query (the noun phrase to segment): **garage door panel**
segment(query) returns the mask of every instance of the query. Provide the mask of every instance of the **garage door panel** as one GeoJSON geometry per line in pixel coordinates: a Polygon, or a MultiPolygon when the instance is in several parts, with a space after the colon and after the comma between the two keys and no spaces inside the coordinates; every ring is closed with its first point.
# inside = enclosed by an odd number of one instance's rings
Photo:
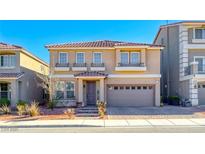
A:
{"type": "Polygon", "coordinates": [[[108,86],[107,95],[108,105],[111,106],[153,106],[154,95],[153,86],[149,85],[143,86],[135,85],[137,86],[120,85],[116,85],[112,86],[110,85],[108,86]],[[125,88],[121,89],[119,89],[123,87],[125,88]],[[128,88],[129,86],[129,90],[128,88]]]}

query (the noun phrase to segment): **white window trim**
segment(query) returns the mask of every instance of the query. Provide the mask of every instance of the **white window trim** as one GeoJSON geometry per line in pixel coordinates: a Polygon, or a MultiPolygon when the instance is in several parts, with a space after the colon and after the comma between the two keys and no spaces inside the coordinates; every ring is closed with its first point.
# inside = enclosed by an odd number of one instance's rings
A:
{"type": "MultiPolygon", "coordinates": [[[[194,62],[198,62],[196,60],[196,58],[202,58],[203,60],[203,67],[205,64],[205,56],[194,56],[194,62]]],[[[202,70],[202,72],[203,72],[203,71],[202,70]]]]}
{"type": "Polygon", "coordinates": [[[194,61],[195,62],[197,61],[195,59],[198,58],[203,58],[203,60],[205,60],[205,56],[194,56],[194,61]]]}
{"type": "Polygon", "coordinates": [[[78,54],[82,53],[83,55],[83,63],[85,63],[85,52],[80,52],[76,52],[76,63],[78,63],[77,60],[77,54],[80,53],[78,54]]]}
{"type": "MultiPolygon", "coordinates": [[[[205,42],[205,38],[199,39],[196,38],[195,33],[196,29],[204,29],[205,31],[205,28],[200,27],[196,28],[198,27],[194,28],[193,29],[193,37],[192,42],[195,43],[204,43],[205,42]]],[[[202,35],[203,37],[203,34],[202,35]]]]}
{"type": "Polygon", "coordinates": [[[67,52],[60,52],[59,51],[59,56],[58,61],[60,64],[60,54],[63,53],[64,54],[65,53],[66,55],[66,63],[68,63],[68,56],[69,56],[67,52]]]}
{"type": "MultiPolygon", "coordinates": [[[[15,54],[13,55],[0,55],[0,59],[2,56],[6,56],[7,58],[7,66],[0,66],[0,69],[11,69],[15,68],[17,64],[16,61],[16,55],[15,54]],[[11,63],[11,57],[14,57],[15,61],[14,62],[14,66],[9,66],[11,63]]],[[[0,60],[1,62],[1,58],[0,60]]]]}
{"type": "Polygon", "coordinates": [[[103,63],[102,58],[102,52],[93,52],[93,56],[92,60],[94,64],[94,54],[96,53],[100,53],[101,55],[101,61],[100,59],[101,62],[99,63],[103,63]]]}
{"type": "Polygon", "coordinates": [[[128,62],[132,63],[131,58],[132,60],[132,55],[133,53],[137,53],[138,55],[138,59],[137,59],[140,64],[140,55],[141,55],[139,51],[134,51],[136,52],[130,52],[130,61],[128,62]]]}
{"type": "Polygon", "coordinates": [[[122,63],[122,59],[121,54],[123,53],[127,53],[128,55],[128,65],[130,61],[130,59],[129,61],[130,57],[129,52],[120,52],[120,63],[122,63]]]}

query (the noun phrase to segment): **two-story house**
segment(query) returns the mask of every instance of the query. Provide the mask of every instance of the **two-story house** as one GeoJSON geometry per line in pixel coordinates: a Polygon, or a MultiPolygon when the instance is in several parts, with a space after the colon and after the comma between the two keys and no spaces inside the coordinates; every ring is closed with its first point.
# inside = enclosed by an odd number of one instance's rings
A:
{"type": "Polygon", "coordinates": [[[10,100],[11,104],[13,108],[19,100],[23,100],[29,102],[29,103],[34,100],[38,101],[39,102],[43,101],[45,94],[46,91],[48,91],[46,80],[47,76],[48,78],[49,69],[48,65],[43,61],[30,53],[23,48],[19,46],[6,44],[7,43],[0,43],[0,98],[6,98],[10,100]]]}
{"type": "Polygon", "coordinates": [[[83,42],[73,43],[46,45],[50,53],[50,85],[51,97],[58,100],[58,105],[69,106],[76,105],[76,102],[81,103],[83,106],[88,105],[95,105],[97,100],[106,101],[108,106],[160,106],[160,51],[162,47],[158,45],[134,43],[117,41],[111,41],[105,40],[103,41],[83,42]]]}
{"type": "Polygon", "coordinates": [[[191,100],[193,106],[198,105],[205,105],[205,22],[188,21],[186,22],[182,22],[165,25],[160,27],[153,44],[160,44],[165,46],[161,55],[161,67],[162,81],[161,85],[162,95],[165,96],[178,95],[182,98],[191,100]]]}

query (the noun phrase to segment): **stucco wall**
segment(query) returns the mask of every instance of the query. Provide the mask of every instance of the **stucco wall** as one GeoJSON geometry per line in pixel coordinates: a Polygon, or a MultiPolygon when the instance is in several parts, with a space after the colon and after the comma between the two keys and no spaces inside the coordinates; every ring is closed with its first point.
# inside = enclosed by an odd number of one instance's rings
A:
{"type": "Polygon", "coordinates": [[[155,43],[158,44],[164,45],[165,46],[161,53],[161,69],[162,79],[161,86],[162,84],[161,91],[162,95],[175,95],[179,90],[179,27],[177,26],[172,26],[165,28],[161,29],[161,30],[155,43]],[[165,85],[168,85],[168,89],[166,89],[165,85]]]}
{"type": "Polygon", "coordinates": [[[189,50],[188,54],[189,52],[188,59],[189,63],[193,62],[194,60],[194,56],[205,56],[205,49],[189,49],[189,50]]]}
{"type": "Polygon", "coordinates": [[[24,53],[21,52],[20,55],[20,66],[31,70],[44,75],[48,75],[49,74],[49,70],[48,66],[47,66],[44,64],[40,62],[29,56],[24,53]]]}
{"type": "MultiPolygon", "coordinates": [[[[160,50],[150,49],[146,50],[146,52],[142,51],[141,56],[144,62],[145,61],[146,61],[147,71],[143,72],[127,72],[121,71],[119,72],[115,71],[116,64],[117,64],[119,60],[119,56],[116,56],[117,54],[116,50],[92,50],[64,50],[66,49],[58,51],[60,50],[54,50],[50,51],[50,70],[51,74],[74,74],[77,72],[69,71],[65,72],[55,71],[54,69],[55,65],[58,61],[59,57],[59,52],[68,52],[68,56],[69,62],[72,66],[76,59],[75,54],[77,52],[85,52],[85,59],[88,66],[89,67],[92,62],[92,58],[93,52],[102,52],[102,60],[105,65],[106,69],[106,71],[105,72],[109,74],[144,74],[160,74],[160,50]]],[[[129,49],[129,51],[139,51],[139,49],[129,49]]],[[[127,49],[122,49],[125,50],[127,49]]]]}
{"type": "Polygon", "coordinates": [[[18,80],[17,81],[17,82],[21,81],[21,98],[18,99],[24,100],[28,102],[30,102],[34,100],[39,101],[37,102],[43,103],[43,89],[45,88],[44,83],[46,80],[47,76],[45,76],[36,72],[35,72],[23,67],[21,67],[21,71],[24,72],[24,76],[18,80]]]}

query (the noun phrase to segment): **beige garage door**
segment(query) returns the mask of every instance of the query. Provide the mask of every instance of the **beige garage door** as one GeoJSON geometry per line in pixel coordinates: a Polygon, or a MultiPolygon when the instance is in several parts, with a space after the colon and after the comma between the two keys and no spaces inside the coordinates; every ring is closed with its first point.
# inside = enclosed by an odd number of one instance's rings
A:
{"type": "Polygon", "coordinates": [[[108,85],[107,90],[107,100],[108,106],[154,106],[154,86],[150,85],[108,85]]]}
{"type": "Polygon", "coordinates": [[[199,101],[199,105],[205,105],[205,83],[201,84],[199,84],[198,87],[198,93],[199,101]]]}

